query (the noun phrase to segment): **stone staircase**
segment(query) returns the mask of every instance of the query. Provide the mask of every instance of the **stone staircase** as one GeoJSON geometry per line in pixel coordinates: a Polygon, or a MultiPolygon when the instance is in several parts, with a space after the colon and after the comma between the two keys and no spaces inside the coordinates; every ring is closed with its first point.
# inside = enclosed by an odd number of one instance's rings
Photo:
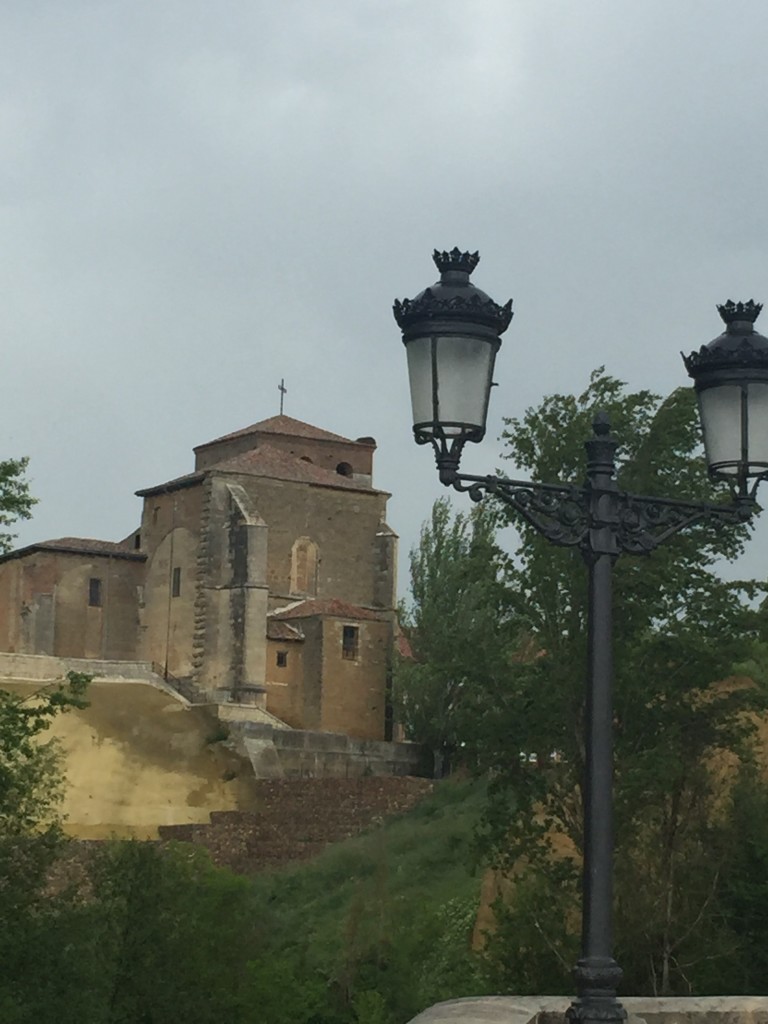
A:
{"type": "Polygon", "coordinates": [[[160,841],[190,842],[205,847],[216,864],[245,875],[277,868],[315,856],[328,845],[358,834],[380,823],[386,817],[406,811],[431,792],[434,784],[431,780],[413,777],[365,777],[356,779],[336,779],[256,780],[257,808],[252,812],[230,811],[212,812],[209,824],[160,826],[160,841]]]}

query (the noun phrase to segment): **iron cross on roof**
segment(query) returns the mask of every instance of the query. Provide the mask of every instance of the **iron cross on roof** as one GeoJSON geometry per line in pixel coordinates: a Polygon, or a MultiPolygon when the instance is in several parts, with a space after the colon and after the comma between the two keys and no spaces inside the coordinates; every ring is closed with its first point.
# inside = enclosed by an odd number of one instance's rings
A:
{"type": "Polygon", "coordinates": [[[284,377],[279,384],[278,389],[280,392],[280,415],[283,415],[284,396],[287,392],[287,388],[285,386],[284,377]]]}

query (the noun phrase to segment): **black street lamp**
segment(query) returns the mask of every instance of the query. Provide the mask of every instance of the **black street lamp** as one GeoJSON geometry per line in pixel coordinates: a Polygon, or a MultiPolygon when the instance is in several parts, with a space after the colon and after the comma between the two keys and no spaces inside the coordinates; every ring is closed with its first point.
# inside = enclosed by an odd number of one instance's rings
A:
{"type": "Polygon", "coordinates": [[[583,790],[584,818],[582,950],[574,971],[578,993],[567,1014],[571,1024],[621,1022],[627,1015],[615,994],[622,973],[613,956],[613,735],[612,565],[620,554],[647,554],[691,523],[705,519],[731,525],[746,521],[756,510],[755,493],[760,480],[768,476],[768,339],[753,330],[761,305],[729,302],[717,308],[727,327],[722,335],[683,359],[697,392],[710,476],[730,483],[732,503],[716,505],[629,494],[619,489],[615,478],[618,441],[611,434],[607,415],[597,412],[586,448],[586,482],[582,487],[559,483],[540,483],[458,473],[464,443],[483,439],[495,357],[512,316],[511,301],[501,307],[469,281],[480,255],[454,250],[432,255],[442,278],[412,300],[395,301],[394,312],[408,356],[415,440],[434,447],[441,482],[478,500],[489,493],[512,507],[553,544],[581,549],[589,571],[588,669],[586,687],[586,758],[583,790]]]}

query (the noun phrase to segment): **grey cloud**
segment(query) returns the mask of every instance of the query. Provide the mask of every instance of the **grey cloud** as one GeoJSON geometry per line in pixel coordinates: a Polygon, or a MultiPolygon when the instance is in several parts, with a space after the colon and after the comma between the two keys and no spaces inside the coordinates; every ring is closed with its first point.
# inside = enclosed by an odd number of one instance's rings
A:
{"type": "MultiPolygon", "coordinates": [[[[517,414],[547,391],[580,386],[599,362],[634,385],[668,391],[685,380],[677,353],[718,333],[714,304],[730,296],[767,298],[763,121],[767,102],[761,27],[767,16],[758,0],[731,3],[534,0],[345,0],[209,3],[197,0],[97,4],[75,1],[6,5],[0,13],[0,208],[5,381],[0,437],[7,454],[28,453],[40,505],[22,540],[74,533],[116,538],[131,530],[139,509],[131,491],[189,469],[192,445],[276,412],[280,377],[288,381],[287,412],[341,433],[377,436],[377,481],[392,492],[391,521],[409,547],[438,490],[428,453],[410,444],[403,350],[390,311],[391,299],[414,294],[435,278],[430,250],[455,244],[481,249],[478,283],[500,300],[514,295],[517,314],[503,346],[488,441],[467,459],[486,470],[497,463],[501,414],[517,414]]],[[[759,541],[749,557],[765,572],[759,541]]]]}

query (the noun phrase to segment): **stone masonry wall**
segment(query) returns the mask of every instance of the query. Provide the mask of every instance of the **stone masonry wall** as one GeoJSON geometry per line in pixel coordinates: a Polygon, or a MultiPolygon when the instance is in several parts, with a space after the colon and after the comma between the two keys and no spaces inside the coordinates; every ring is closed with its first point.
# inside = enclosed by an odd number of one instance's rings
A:
{"type": "Polygon", "coordinates": [[[160,827],[160,840],[193,842],[203,846],[209,851],[215,863],[244,875],[276,868],[317,855],[326,845],[344,840],[380,823],[385,817],[405,812],[430,793],[434,785],[431,780],[416,778],[368,778],[353,779],[260,780],[255,783],[255,809],[249,813],[233,811],[211,813],[210,824],[160,827]]]}
{"type": "Polygon", "coordinates": [[[144,564],[140,561],[86,553],[39,550],[20,558],[5,561],[0,567],[0,650],[88,658],[130,658],[135,656],[138,625],[138,595],[144,564]],[[93,577],[101,581],[100,603],[96,606],[89,605],[89,582],[93,577]]]}
{"type": "Polygon", "coordinates": [[[269,529],[267,580],[270,592],[270,611],[302,595],[291,594],[291,578],[293,546],[297,538],[308,538],[318,546],[316,597],[321,598],[341,598],[349,603],[369,607],[381,600],[384,607],[393,607],[394,595],[384,595],[375,583],[381,574],[381,549],[377,537],[385,512],[387,496],[383,492],[325,487],[240,475],[227,475],[227,481],[241,485],[269,529]]]}
{"type": "Polygon", "coordinates": [[[357,620],[346,622],[336,617],[323,620],[321,729],[329,732],[342,733],[361,739],[378,740],[384,738],[388,662],[392,639],[392,626],[389,621],[357,620]],[[357,630],[357,649],[355,658],[346,658],[343,654],[343,631],[346,625],[357,630]]]}
{"type": "Polygon", "coordinates": [[[167,493],[148,495],[145,499],[141,530],[142,546],[148,555],[144,587],[144,602],[139,653],[143,659],[167,668],[173,676],[184,678],[192,674],[192,663],[198,552],[203,491],[200,485],[167,493]],[[178,572],[179,594],[173,595],[174,569],[178,572]]]}
{"type": "Polygon", "coordinates": [[[367,776],[431,776],[431,764],[423,748],[416,744],[399,742],[356,740],[346,735],[321,732],[275,729],[262,723],[231,723],[230,727],[233,741],[238,749],[242,749],[250,759],[256,777],[264,779],[333,778],[351,778],[367,776]]]}

